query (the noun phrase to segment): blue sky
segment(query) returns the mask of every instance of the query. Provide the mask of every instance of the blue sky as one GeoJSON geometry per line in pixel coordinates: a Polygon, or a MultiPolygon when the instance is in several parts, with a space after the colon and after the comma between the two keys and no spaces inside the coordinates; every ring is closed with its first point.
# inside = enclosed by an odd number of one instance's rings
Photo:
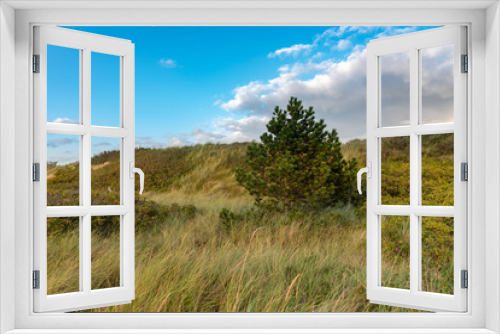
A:
{"type": "MultiPolygon", "coordinates": [[[[303,100],[306,106],[314,105],[318,118],[324,118],[329,127],[337,128],[341,139],[361,138],[365,135],[366,91],[365,52],[366,44],[373,39],[417,31],[432,27],[70,27],[74,29],[131,40],[135,44],[136,102],[136,145],[144,147],[163,147],[212,142],[228,143],[258,140],[276,105],[284,107],[292,94],[303,100]]],[[[68,123],[78,122],[78,51],[50,46],[48,58],[48,121],[68,123]]],[[[92,53],[92,125],[118,126],[119,62],[117,57],[92,53]]],[[[75,140],[51,142],[49,137],[49,160],[67,163],[76,158],[68,153],[78,148],[75,140]]],[[[115,147],[110,143],[96,143],[93,153],[115,147]]]]}

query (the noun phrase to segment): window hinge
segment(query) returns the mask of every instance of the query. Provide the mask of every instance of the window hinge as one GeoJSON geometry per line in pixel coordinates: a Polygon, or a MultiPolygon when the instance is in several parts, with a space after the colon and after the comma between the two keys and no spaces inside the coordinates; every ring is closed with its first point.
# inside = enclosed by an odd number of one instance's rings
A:
{"type": "Polygon", "coordinates": [[[33,278],[32,276],[33,282],[33,286],[32,284],[33,289],[40,289],[40,271],[38,270],[34,270],[33,273],[33,278]]]}
{"type": "Polygon", "coordinates": [[[461,163],[461,181],[468,181],[468,164],[466,163],[461,163]]]}
{"type": "Polygon", "coordinates": [[[462,54],[461,57],[461,73],[468,73],[468,55],[462,54]]]}
{"type": "Polygon", "coordinates": [[[468,287],[468,271],[466,270],[461,270],[461,288],[463,289],[467,289],[468,287]]]}
{"type": "Polygon", "coordinates": [[[40,73],[40,55],[36,54],[34,54],[33,57],[33,73],[40,73]]]}
{"type": "Polygon", "coordinates": [[[40,180],[40,164],[38,163],[34,163],[33,166],[33,181],[35,182],[39,182],[40,180]]]}

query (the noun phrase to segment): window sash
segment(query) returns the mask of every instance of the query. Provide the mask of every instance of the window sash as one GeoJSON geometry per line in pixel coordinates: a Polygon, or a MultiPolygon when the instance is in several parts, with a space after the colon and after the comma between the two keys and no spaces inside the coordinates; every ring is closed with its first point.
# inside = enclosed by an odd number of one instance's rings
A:
{"type": "Polygon", "coordinates": [[[35,312],[61,312],[85,309],[107,305],[127,303],[134,298],[135,283],[134,262],[134,183],[128,174],[129,162],[134,162],[135,139],[134,134],[134,101],[133,97],[134,45],[129,41],[70,30],[62,28],[41,27],[35,27],[34,46],[34,53],[40,55],[40,72],[34,75],[34,106],[35,110],[34,131],[34,161],[40,163],[40,182],[34,183],[34,261],[33,270],[40,270],[40,289],[33,290],[35,312]],[[80,125],[47,123],[47,45],[53,45],[80,50],[80,125]],[[80,260],[79,273],[80,287],[78,292],[47,295],[47,217],[80,217],[79,236],[79,256],[80,260]],[[47,207],[47,133],[78,135],[80,139],[80,178],[79,182],[80,206],[47,207]],[[91,290],[91,216],[116,215],[121,216],[120,231],[120,287],[97,290],[91,290]],[[91,125],[91,52],[98,52],[120,56],[120,128],[103,127],[91,125]],[[91,141],[93,135],[120,138],[120,205],[109,205],[97,206],[91,205],[91,141]]]}
{"type": "Polygon", "coordinates": [[[461,55],[467,53],[465,39],[466,34],[465,27],[456,26],[435,29],[371,41],[367,48],[367,160],[372,166],[372,178],[367,180],[367,297],[371,302],[375,303],[434,311],[452,311],[465,312],[467,308],[467,289],[461,289],[461,270],[467,270],[467,182],[461,182],[460,164],[467,161],[467,127],[466,118],[467,96],[466,75],[460,73],[461,55]],[[420,124],[419,116],[421,112],[420,94],[421,90],[419,49],[454,44],[454,65],[453,69],[454,81],[454,123],[420,124]],[[441,216],[454,217],[454,295],[448,295],[421,291],[421,247],[421,216],[441,216]],[[454,133],[454,206],[446,207],[421,206],[421,135],[454,133]],[[410,126],[382,127],[381,118],[381,87],[380,56],[410,51],[410,126]],[[410,290],[381,287],[382,263],[381,214],[410,216],[410,290]],[[381,137],[409,136],[410,140],[410,206],[381,205],[381,137]]]}

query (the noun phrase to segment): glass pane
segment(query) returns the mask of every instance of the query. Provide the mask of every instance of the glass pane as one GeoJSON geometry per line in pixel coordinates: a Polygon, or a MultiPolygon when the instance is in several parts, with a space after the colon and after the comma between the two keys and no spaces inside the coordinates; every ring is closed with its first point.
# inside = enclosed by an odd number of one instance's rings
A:
{"type": "Polygon", "coordinates": [[[422,217],[422,291],[450,294],[454,293],[453,285],[455,280],[453,278],[454,274],[453,256],[454,246],[454,219],[449,217],[422,217]]]}
{"type": "Polygon", "coordinates": [[[47,134],[47,206],[70,206],[79,205],[79,192],[80,170],[79,166],[80,136],[75,135],[47,134]]]}
{"type": "Polygon", "coordinates": [[[445,46],[433,47],[420,50],[421,58],[422,119],[422,123],[434,123],[453,122],[454,118],[453,104],[454,92],[454,83],[453,68],[454,62],[453,58],[454,54],[454,45],[447,45],[445,46]]]}
{"type": "Polygon", "coordinates": [[[422,205],[447,206],[454,206],[454,134],[436,134],[434,135],[426,135],[422,136],[422,191],[422,205]]]}
{"type": "Polygon", "coordinates": [[[79,124],[80,116],[80,50],[52,45],[47,45],[47,121],[50,122],[70,124],[79,124]]]}
{"type": "Polygon", "coordinates": [[[59,217],[57,218],[47,218],[47,294],[51,295],[79,291],[79,276],[80,272],[79,245],[79,229],[80,217],[59,217]]]}
{"type": "Polygon", "coordinates": [[[92,289],[102,289],[120,286],[120,216],[97,216],[91,218],[92,231],[91,244],[92,242],[91,286],[92,289]]]}
{"type": "Polygon", "coordinates": [[[382,277],[381,286],[388,287],[406,289],[410,289],[410,218],[407,216],[381,216],[381,226],[382,268],[382,277]]]}
{"type": "Polygon", "coordinates": [[[381,201],[383,205],[410,205],[410,137],[391,137],[389,138],[381,138],[381,201]]]}
{"type": "Polygon", "coordinates": [[[92,166],[91,175],[91,201],[92,205],[120,205],[120,149],[121,139],[108,137],[92,137],[91,142],[92,158],[91,162],[92,166]]]}
{"type": "Polygon", "coordinates": [[[120,127],[120,57],[118,56],[92,52],[91,59],[91,66],[92,70],[91,77],[91,121],[92,125],[101,126],[120,127]]]}
{"type": "Polygon", "coordinates": [[[381,117],[382,127],[409,125],[410,103],[410,86],[409,82],[410,62],[410,57],[409,52],[380,56],[381,90],[381,117]]]}

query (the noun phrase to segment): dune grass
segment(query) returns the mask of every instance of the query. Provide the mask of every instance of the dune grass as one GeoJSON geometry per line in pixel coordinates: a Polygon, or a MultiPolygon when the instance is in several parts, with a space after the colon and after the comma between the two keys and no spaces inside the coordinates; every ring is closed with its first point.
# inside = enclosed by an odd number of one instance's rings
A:
{"type": "MultiPolygon", "coordinates": [[[[136,237],[136,299],[129,304],[90,310],[92,312],[352,312],[375,311],[407,311],[402,309],[369,304],[365,297],[366,265],[365,245],[366,235],[363,221],[359,220],[355,208],[335,208],[318,215],[255,214],[253,221],[248,217],[231,225],[220,224],[216,209],[192,219],[173,218],[166,221],[160,226],[138,233],[136,237]],[[336,217],[342,217],[343,223],[335,226],[325,223],[336,217]]],[[[95,288],[112,286],[118,283],[119,279],[115,258],[107,256],[118,244],[111,239],[117,237],[112,234],[106,236],[95,236],[92,241],[98,245],[98,252],[93,253],[93,261],[97,262],[100,268],[114,268],[115,272],[110,276],[115,282],[104,281],[92,283],[95,288]]],[[[60,239],[59,252],[66,242],[69,246],[74,245],[74,239],[60,239]]],[[[402,271],[399,267],[385,271],[402,271]]]]}
{"type": "MultiPolygon", "coordinates": [[[[313,212],[293,211],[282,213],[266,212],[255,207],[252,198],[235,180],[233,171],[243,160],[247,144],[209,144],[158,150],[141,149],[136,151],[136,165],[147,169],[146,194],[136,200],[136,297],[130,304],[94,309],[88,312],[387,312],[416,311],[372,304],[366,299],[366,223],[364,207],[333,207],[313,212]]],[[[77,258],[78,234],[69,222],[53,221],[49,232],[48,279],[53,293],[78,288],[78,263],[77,258]]],[[[453,234],[453,221],[435,219],[426,223],[424,244],[428,246],[424,266],[423,284],[426,291],[452,292],[452,255],[449,247],[453,234]]],[[[119,268],[116,264],[117,236],[110,219],[109,229],[93,230],[92,267],[94,271],[92,286],[96,289],[119,285],[119,268]]],[[[382,270],[382,280],[401,287],[408,284],[408,246],[401,220],[394,220],[385,230],[390,237],[382,249],[385,259],[382,270]]],[[[445,202],[452,198],[453,187],[448,182],[453,170],[447,137],[428,144],[439,149],[424,149],[426,164],[424,189],[443,190],[445,202]]],[[[110,196],[108,187],[117,168],[118,152],[106,152],[93,158],[92,164],[100,167],[94,171],[96,180],[93,190],[104,199],[110,196]]],[[[399,171],[385,180],[390,191],[383,195],[396,202],[406,191],[401,174],[410,169],[402,157],[388,160],[383,168],[399,171]]],[[[365,141],[355,140],[343,145],[344,156],[364,162],[365,141]]],[[[52,175],[48,182],[74,190],[74,184],[59,181],[68,173],[74,174],[74,166],[58,167],[50,170],[52,175]]],[[[397,157],[401,144],[395,138],[385,147],[397,157]]],[[[58,191],[64,194],[64,187],[58,191]]],[[[61,201],[60,195],[54,197],[61,201]]]]}

